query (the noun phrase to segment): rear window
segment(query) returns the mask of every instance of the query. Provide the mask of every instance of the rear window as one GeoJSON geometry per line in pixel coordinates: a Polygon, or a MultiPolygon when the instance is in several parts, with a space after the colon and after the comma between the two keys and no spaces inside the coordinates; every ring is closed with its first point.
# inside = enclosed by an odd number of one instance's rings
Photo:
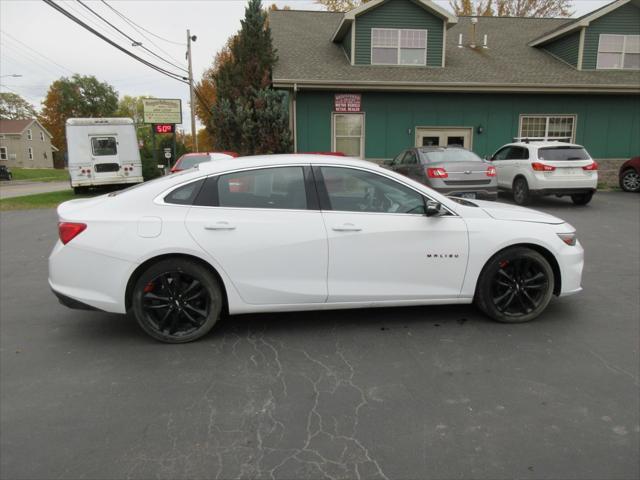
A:
{"type": "Polygon", "coordinates": [[[209,155],[192,155],[186,156],[182,158],[179,165],[181,169],[188,169],[193,167],[203,162],[211,160],[210,159],[209,155]]]}
{"type": "Polygon", "coordinates": [[[421,150],[422,157],[429,162],[441,162],[464,161],[482,161],[481,157],[470,151],[462,149],[448,149],[446,150],[440,150],[430,151],[421,150]]]}
{"type": "Polygon", "coordinates": [[[92,137],[91,140],[92,152],[94,156],[111,156],[117,154],[117,143],[115,137],[92,137]]]}
{"type": "Polygon", "coordinates": [[[547,148],[540,148],[538,151],[538,156],[540,160],[556,161],[575,160],[589,160],[590,156],[584,148],[580,147],[549,147],[547,148]]]}

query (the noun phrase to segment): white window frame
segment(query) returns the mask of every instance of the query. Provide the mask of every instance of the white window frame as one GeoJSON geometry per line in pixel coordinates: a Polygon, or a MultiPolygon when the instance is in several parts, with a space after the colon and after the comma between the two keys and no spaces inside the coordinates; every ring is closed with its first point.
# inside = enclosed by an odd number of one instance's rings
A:
{"type": "Polygon", "coordinates": [[[0,160],[8,160],[8,150],[6,146],[0,146],[0,160]]]}
{"type": "MultiPolygon", "coordinates": [[[[386,66],[402,66],[406,67],[427,66],[428,29],[412,29],[404,28],[400,29],[392,28],[371,28],[370,35],[370,61],[371,65],[386,66]],[[419,31],[425,33],[424,60],[423,64],[404,64],[400,63],[402,46],[400,40],[401,31],[419,31]],[[397,38],[397,45],[396,62],[395,64],[379,63],[374,63],[373,58],[374,40],[373,42],[374,31],[392,31],[396,32],[397,38]]],[[[389,47],[375,46],[375,48],[392,48],[394,47],[389,47]]]]}
{"type": "Polygon", "coordinates": [[[578,114],[521,114],[519,120],[518,136],[513,140],[518,141],[526,139],[533,141],[559,141],[568,140],[568,143],[574,143],[576,134],[578,117],[578,114]],[[565,119],[570,118],[573,120],[571,137],[550,137],[549,132],[550,118],[556,118],[565,119]],[[523,120],[526,118],[545,118],[545,136],[541,137],[530,137],[524,136],[522,131],[523,125],[523,120]]]}
{"type": "MultiPolygon", "coordinates": [[[[336,146],[336,126],[335,128],[336,117],[342,115],[360,115],[362,119],[362,125],[360,139],[360,157],[349,157],[352,158],[357,158],[364,159],[365,137],[365,121],[366,121],[364,113],[350,113],[334,112],[332,115],[332,151],[337,151],[336,146]]],[[[352,136],[342,136],[345,138],[356,138],[358,137],[352,136]]]]}
{"type": "Polygon", "coordinates": [[[32,131],[31,129],[27,129],[27,138],[28,140],[32,140],[33,138],[32,131]]]}
{"type": "Polygon", "coordinates": [[[625,68],[625,64],[627,40],[628,37],[640,37],[640,35],[632,35],[610,34],[600,34],[598,40],[597,60],[596,69],[599,70],[626,70],[633,71],[640,70],[640,68],[631,68],[629,69],[625,68]],[[623,42],[622,51],[618,52],[605,52],[601,51],[602,38],[604,35],[614,37],[623,37],[623,42]],[[613,67],[607,67],[601,66],[600,57],[600,53],[620,53],[622,56],[621,66],[619,68],[613,67]]]}
{"type": "Polygon", "coordinates": [[[28,147],[28,158],[29,160],[33,160],[33,149],[32,147],[28,147]]]}
{"type": "Polygon", "coordinates": [[[40,132],[40,139],[43,143],[45,140],[44,132],[40,131],[39,134],[40,132]]]}

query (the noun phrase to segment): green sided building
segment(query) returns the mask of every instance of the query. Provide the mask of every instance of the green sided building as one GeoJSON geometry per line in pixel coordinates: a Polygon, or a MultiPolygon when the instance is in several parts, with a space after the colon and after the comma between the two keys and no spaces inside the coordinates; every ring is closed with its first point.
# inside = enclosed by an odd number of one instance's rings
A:
{"type": "Polygon", "coordinates": [[[491,17],[456,17],[430,0],[372,0],[346,13],[307,11],[275,11],[270,13],[270,24],[279,59],[273,72],[273,87],[288,91],[291,122],[296,152],[337,151],[375,161],[387,160],[409,146],[461,144],[484,157],[515,138],[568,141],[583,144],[612,176],[619,162],[640,154],[640,0],[618,0],[578,19],[491,17]]]}

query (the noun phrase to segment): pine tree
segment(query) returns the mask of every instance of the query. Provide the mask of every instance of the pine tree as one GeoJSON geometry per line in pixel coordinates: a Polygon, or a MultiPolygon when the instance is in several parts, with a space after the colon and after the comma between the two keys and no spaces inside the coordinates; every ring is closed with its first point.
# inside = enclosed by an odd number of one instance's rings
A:
{"type": "Polygon", "coordinates": [[[272,42],[271,33],[267,23],[267,13],[262,9],[261,0],[249,0],[241,26],[241,30],[228,43],[230,53],[227,60],[219,64],[217,70],[213,75],[217,100],[212,108],[211,128],[216,148],[223,150],[232,150],[244,155],[262,153],[282,153],[291,150],[291,136],[288,125],[288,115],[283,94],[271,89],[271,72],[277,58],[272,42]]]}

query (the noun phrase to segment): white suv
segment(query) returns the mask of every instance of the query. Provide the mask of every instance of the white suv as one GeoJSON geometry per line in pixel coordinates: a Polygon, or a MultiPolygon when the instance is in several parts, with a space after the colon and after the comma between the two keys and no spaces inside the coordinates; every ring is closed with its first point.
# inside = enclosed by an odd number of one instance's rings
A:
{"type": "Polygon", "coordinates": [[[583,146],[561,142],[518,142],[504,145],[489,159],[496,168],[498,189],[512,192],[515,202],[521,205],[527,205],[533,196],[553,195],[560,196],[570,195],[575,205],[585,205],[590,202],[597,188],[598,176],[598,166],[583,146]]]}

